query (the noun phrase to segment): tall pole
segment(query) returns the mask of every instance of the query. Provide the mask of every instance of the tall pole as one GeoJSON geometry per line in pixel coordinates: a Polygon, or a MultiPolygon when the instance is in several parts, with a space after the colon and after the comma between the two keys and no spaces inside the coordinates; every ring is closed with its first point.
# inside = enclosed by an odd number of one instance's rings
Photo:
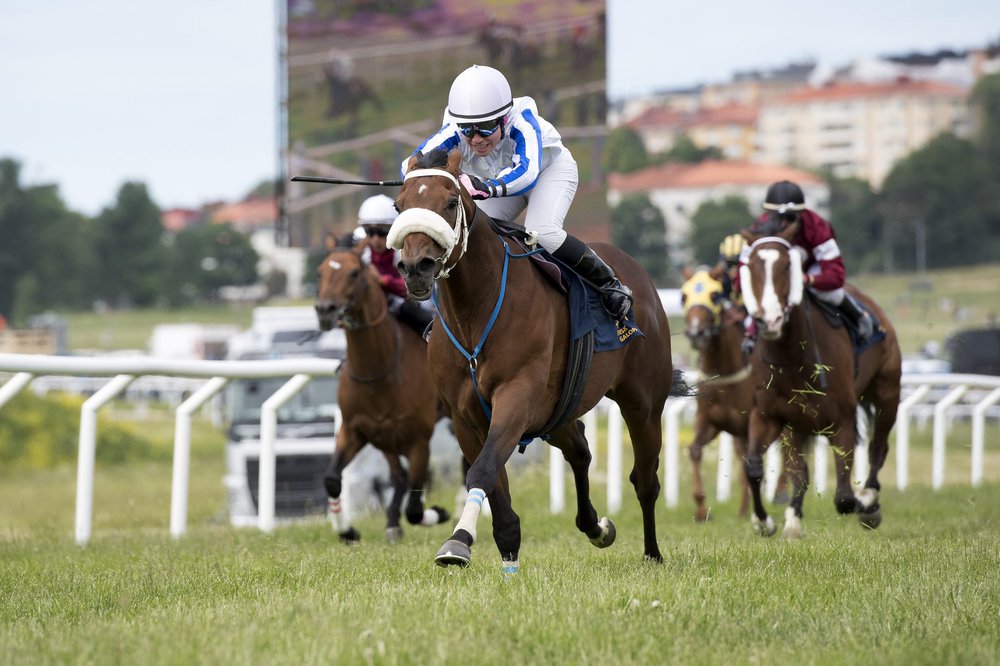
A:
{"type": "Polygon", "coordinates": [[[287,0],[275,0],[276,21],[278,33],[276,37],[277,49],[276,73],[278,101],[277,118],[277,175],[275,193],[278,210],[278,216],[275,232],[277,245],[287,247],[290,243],[290,228],[287,210],[287,190],[286,185],[288,169],[288,80],[287,9],[287,0]]]}

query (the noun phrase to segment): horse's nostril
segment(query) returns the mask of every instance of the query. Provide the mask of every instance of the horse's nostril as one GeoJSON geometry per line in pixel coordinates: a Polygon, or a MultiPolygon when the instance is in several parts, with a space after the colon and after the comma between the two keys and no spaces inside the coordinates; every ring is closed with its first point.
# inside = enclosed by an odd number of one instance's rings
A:
{"type": "Polygon", "coordinates": [[[425,257],[418,262],[417,269],[418,274],[424,274],[431,273],[434,271],[436,264],[435,260],[425,257]]]}
{"type": "Polygon", "coordinates": [[[408,268],[404,262],[401,259],[396,265],[397,270],[403,278],[408,275],[408,268]]]}

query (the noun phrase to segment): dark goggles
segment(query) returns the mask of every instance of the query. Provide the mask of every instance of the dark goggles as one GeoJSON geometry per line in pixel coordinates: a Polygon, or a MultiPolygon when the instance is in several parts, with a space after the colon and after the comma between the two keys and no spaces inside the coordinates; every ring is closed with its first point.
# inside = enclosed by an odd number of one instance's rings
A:
{"type": "Polygon", "coordinates": [[[389,227],[385,226],[365,226],[364,228],[366,235],[370,236],[387,237],[389,231],[389,227]]]}
{"type": "Polygon", "coordinates": [[[498,130],[502,125],[502,117],[496,119],[474,123],[464,123],[458,125],[460,131],[465,137],[472,138],[476,133],[485,138],[490,136],[498,130]]]}

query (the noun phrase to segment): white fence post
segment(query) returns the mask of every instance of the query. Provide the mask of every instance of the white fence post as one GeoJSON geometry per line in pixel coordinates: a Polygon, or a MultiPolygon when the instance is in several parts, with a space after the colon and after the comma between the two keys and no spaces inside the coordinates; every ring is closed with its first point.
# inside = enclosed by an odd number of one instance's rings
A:
{"type": "Polygon", "coordinates": [[[978,487],[982,483],[984,460],[985,415],[988,408],[1000,401],[1000,388],[999,386],[973,408],[973,416],[972,444],[971,459],[971,482],[974,487],[978,487]]]}
{"type": "Polygon", "coordinates": [[[191,417],[192,413],[223,388],[228,380],[222,377],[214,377],[202,386],[178,407],[176,411],[170,521],[170,533],[175,538],[180,537],[186,531],[190,461],[191,417]]]}
{"type": "Polygon", "coordinates": [[[682,411],[689,406],[690,398],[668,399],[663,420],[664,442],[664,499],[667,506],[672,508],[678,506],[679,494],[679,425],[682,411]]]}
{"type": "Polygon", "coordinates": [[[823,436],[816,436],[814,439],[814,457],[813,484],[817,494],[821,495],[826,492],[828,462],[829,454],[829,440],[823,436]]]}
{"type": "Polygon", "coordinates": [[[967,392],[968,385],[960,385],[951,390],[934,408],[933,444],[932,463],[932,487],[937,490],[943,485],[945,472],[946,410],[960,399],[967,392]]]}
{"type": "Polygon", "coordinates": [[[896,436],[896,466],[897,488],[901,490],[905,489],[908,483],[909,426],[910,422],[909,413],[913,406],[921,400],[929,393],[931,387],[928,383],[920,386],[909,396],[900,403],[897,412],[897,420],[895,428],[896,436]]]}
{"type": "Polygon", "coordinates": [[[93,489],[96,448],[96,414],[99,409],[123,390],[133,381],[134,375],[117,375],[83,403],[81,410],[78,457],[75,538],[77,544],[84,545],[89,541],[91,534],[93,503],[93,489]]]}
{"type": "Polygon", "coordinates": [[[611,402],[608,409],[607,434],[607,506],[608,514],[613,515],[620,510],[622,502],[622,459],[623,421],[620,409],[616,403],[611,402]]]}
{"type": "MultiPolygon", "coordinates": [[[[718,461],[716,491],[716,497],[718,502],[724,502],[729,499],[731,492],[731,481],[732,471],[734,467],[733,463],[734,453],[734,443],[732,435],[726,432],[721,432],[718,438],[718,461]]],[[[740,461],[736,461],[737,474],[740,474],[740,461]]]]}
{"type": "Polygon", "coordinates": [[[312,378],[306,374],[296,374],[261,405],[261,440],[258,467],[258,526],[262,531],[269,532],[274,528],[275,506],[276,456],[274,447],[277,428],[277,410],[298,393],[312,378]]]}
{"type": "Polygon", "coordinates": [[[550,501],[550,512],[554,514],[561,513],[565,507],[565,462],[562,451],[554,447],[549,447],[550,501]]]}

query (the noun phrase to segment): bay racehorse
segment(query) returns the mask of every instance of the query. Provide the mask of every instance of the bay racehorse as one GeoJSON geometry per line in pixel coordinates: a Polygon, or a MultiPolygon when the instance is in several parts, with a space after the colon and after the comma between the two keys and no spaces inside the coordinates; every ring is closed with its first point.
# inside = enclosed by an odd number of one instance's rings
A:
{"type": "Polygon", "coordinates": [[[427,362],[426,343],[411,327],[400,324],[388,310],[388,304],[373,267],[363,261],[364,243],[351,249],[333,249],[318,268],[318,291],[315,306],[321,329],[325,331],[337,326],[344,328],[347,343],[346,358],[339,381],[338,400],[343,416],[333,456],[324,477],[334,527],[344,542],[357,542],[361,536],[349,523],[340,501],[343,470],[366,444],[370,443],[384,454],[389,466],[393,495],[387,507],[387,539],[392,543],[401,537],[400,515],[404,497],[406,518],[411,524],[432,525],[449,520],[449,513],[439,506],[425,509],[422,496],[428,479],[430,438],[441,412],[427,362]]]}
{"type": "Polygon", "coordinates": [[[827,436],[834,453],[837,479],[834,503],[840,514],[858,513],[862,525],[875,529],[881,522],[878,474],[887,457],[889,434],[895,422],[900,393],[901,357],[896,335],[884,312],[873,300],[849,284],[844,287],[870,310],[881,326],[860,350],[855,350],[848,330],[839,322],[832,322],[814,299],[805,292],[800,252],[792,246],[789,238],[778,236],[755,238],[747,232],[746,239],[752,242],[747,263],[739,269],[745,304],[760,331],[752,356],[752,379],[755,392],[750,421],[746,471],[753,500],[752,522],[759,533],[772,535],[776,528],[761,502],[762,450],[787,427],[790,433],[786,463],[794,488],[785,516],[784,536],[795,539],[802,535],[803,502],[808,485],[808,468],[803,454],[807,439],[813,435],[827,436]],[[851,486],[851,465],[857,438],[856,422],[859,403],[873,425],[869,453],[870,473],[856,495],[851,486]]]}
{"type": "MultiPolygon", "coordinates": [[[[483,497],[488,497],[492,512],[493,534],[506,573],[517,571],[521,537],[519,516],[513,511],[505,463],[527,434],[543,431],[556,411],[568,364],[569,318],[565,297],[538,269],[535,261],[518,255],[459,183],[461,153],[436,151],[412,157],[396,202],[400,213],[389,233],[388,243],[401,251],[398,267],[413,298],[428,299],[435,288],[439,316],[430,339],[429,352],[434,380],[453,417],[454,429],[465,458],[472,463],[467,476],[469,496],[453,534],[438,551],[434,560],[441,566],[469,564],[483,497]]],[[[645,558],[659,562],[663,560],[657,543],[654,510],[660,487],[657,471],[661,440],[661,413],[674,381],[668,323],[652,281],[642,267],[622,251],[604,243],[592,246],[634,292],[634,320],[644,335],[613,351],[595,352],[576,408],[549,432],[549,444],[560,449],[572,470],[577,496],[576,526],[598,547],[609,547],[617,535],[612,520],[598,515],[591,502],[588,472],[591,458],[580,417],[606,395],[619,404],[632,441],[635,462],[630,474],[642,511],[645,558]]]]}
{"type": "MultiPolygon", "coordinates": [[[[750,412],[752,407],[753,391],[750,379],[751,366],[742,348],[744,334],[741,322],[727,320],[724,305],[732,296],[724,285],[724,265],[720,263],[711,269],[702,269],[686,274],[687,279],[681,289],[685,321],[684,333],[699,356],[699,368],[703,378],[698,388],[694,435],[689,451],[693,469],[693,494],[696,506],[695,520],[706,521],[709,515],[702,481],[701,466],[704,448],[723,431],[732,435],[736,454],[742,464],[746,454],[750,412]]],[[[742,467],[740,473],[742,490],[739,515],[746,516],[749,504],[749,486],[742,467]]]]}

